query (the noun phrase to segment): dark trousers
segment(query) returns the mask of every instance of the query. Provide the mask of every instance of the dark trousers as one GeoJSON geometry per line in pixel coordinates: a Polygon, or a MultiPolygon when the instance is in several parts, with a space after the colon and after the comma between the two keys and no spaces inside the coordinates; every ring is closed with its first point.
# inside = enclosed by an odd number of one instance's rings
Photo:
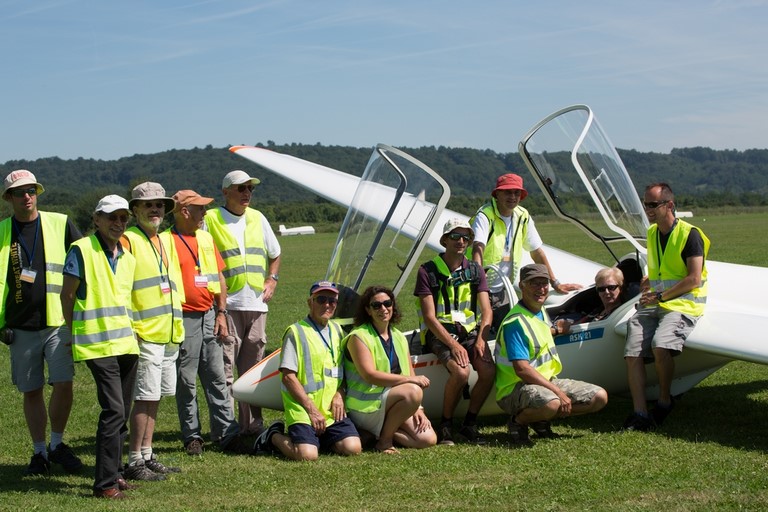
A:
{"type": "Polygon", "coordinates": [[[94,490],[103,490],[116,487],[122,458],[122,449],[128,434],[127,422],[130,413],[137,368],[138,354],[107,357],[87,360],[86,364],[92,373],[96,384],[98,401],[102,409],[100,414],[96,438],[96,456],[94,490]]]}

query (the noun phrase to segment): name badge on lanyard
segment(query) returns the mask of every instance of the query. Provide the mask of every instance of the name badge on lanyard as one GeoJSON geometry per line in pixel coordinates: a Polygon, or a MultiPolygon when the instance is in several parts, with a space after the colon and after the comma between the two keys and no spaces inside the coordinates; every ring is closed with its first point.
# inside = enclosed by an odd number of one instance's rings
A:
{"type": "Polygon", "coordinates": [[[34,283],[35,279],[36,279],[37,271],[31,268],[23,268],[20,275],[20,281],[28,283],[34,283]]]}
{"type": "Polygon", "coordinates": [[[168,281],[164,275],[161,279],[160,285],[161,291],[165,294],[170,293],[171,289],[170,283],[168,281]]]}
{"type": "Polygon", "coordinates": [[[206,288],[207,286],[208,280],[206,275],[195,275],[194,277],[194,281],[195,287],[200,288],[206,288]]]}
{"type": "Polygon", "coordinates": [[[332,367],[330,371],[331,375],[332,378],[336,378],[336,379],[340,378],[341,374],[340,373],[340,369],[337,367],[332,367]]]}
{"type": "Polygon", "coordinates": [[[463,324],[466,322],[466,315],[464,311],[451,311],[451,317],[453,322],[457,322],[463,324]]]}

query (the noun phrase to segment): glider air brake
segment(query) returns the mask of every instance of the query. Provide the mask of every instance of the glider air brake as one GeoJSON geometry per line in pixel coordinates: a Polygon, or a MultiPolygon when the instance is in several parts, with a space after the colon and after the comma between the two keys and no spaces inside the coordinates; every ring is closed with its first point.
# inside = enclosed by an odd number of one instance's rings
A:
{"type": "MultiPolygon", "coordinates": [[[[401,151],[384,145],[377,145],[361,178],[259,147],[233,146],[231,151],[335,203],[349,207],[325,276],[341,286],[337,320],[349,325],[360,293],[372,284],[392,286],[398,296],[401,310],[416,306],[409,290],[399,293],[414,267],[428,258],[420,255],[425,245],[438,252],[442,225],[450,218],[467,217],[445,208],[450,195],[449,186],[432,169],[401,151]]],[[[520,154],[556,215],[576,224],[587,236],[604,245],[622,270],[631,290],[636,291],[645,269],[645,239],[648,223],[634,185],[617,153],[587,105],[575,105],[551,114],[531,130],[519,144],[520,154]],[[610,247],[619,242],[630,243],[633,252],[619,258],[610,247]]],[[[672,394],[681,394],[733,359],[768,364],[768,349],[763,328],[768,317],[751,283],[768,283],[768,268],[707,261],[709,288],[707,307],[676,363],[672,394]]],[[[564,368],[560,376],[597,383],[612,393],[627,392],[626,373],[623,352],[627,321],[635,311],[638,294],[601,321],[573,325],[570,333],[555,338],[564,368]]],[[[240,377],[232,387],[236,399],[259,406],[281,410],[279,355],[277,350],[240,377]]],[[[431,379],[423,401],[428,416],[439,418],[447,374],[434,355],[412,355],[415,371],[431,379]]],[[[566,295],[551,294],[546,306],[552,318],[578,318],[600,305],[596,291],[592,285],[566,295]]],[[[547,256],[561,280],[589,284],[602,265],[546,245],[547,256]]],[[[658,383],[652,365],[648,366],[648,396],[654,398],[658,383]]],[[[491,392],[480,414],[501,413],[491,392]]],[[[408,332],[413,354],[418,354],[419,336],[417,330],[408,332]]],[[[508,279],[503,281],[513,304],[518,298],[508,279]]],[[[465,393],[456,415],[466,411],[469,393],[465,393]]],[[[473,371],[469,386],[477,380],[473,371]]]]}

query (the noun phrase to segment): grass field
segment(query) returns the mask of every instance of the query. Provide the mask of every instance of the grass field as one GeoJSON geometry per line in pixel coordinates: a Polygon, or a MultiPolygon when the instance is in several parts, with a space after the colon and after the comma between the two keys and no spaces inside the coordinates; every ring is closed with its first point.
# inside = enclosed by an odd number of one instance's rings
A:
{"type": "MultiPolygon", "coordinates": [[[[164,462],[181,466],[184,472],[164,482],[144,483],[126,503],[105,503],[89,498],[94,460],[93,447],[99,409],[90,372],[78,364],[75,386],[75,405],[66,438],[87,464],[83,475],[67,476],[58,467],[50,477],[20,478],[31,454],[31,443],[21,411],[21,396],[10,383],[8,349],[0,347],[0,510],[45,511],[105,510],[494,510],[765,510],[768,506],[768,442],[764,427],[768,418],[768,366],[732,362],[685,395],[663,429],[653,434],[622,433],[616,432],[631,406],[627,398],[614,396],[605,410],[590,417],[569,419],[554,426],[563,438],[541,441],[527,449],[509,448],[504,431],[504,418],[489,418],[482,430],[494,442],[489,447],[440,447],[423,451],[404,451],[396,458],[367,453],[349,460],[329,455],[314,463],[291,463],[280,459],[231,456],[207,450],[201,458],[190,458],[182,452],[174,401],[164,399],[157,422],[156,448],[164,462]]],[[[285,326],[304,315],[308,284],[322,276],[335,239],[331,234],[284,238],[281,279],[268,321],[269,348],[275,348],[285,326]]],[[[768,239],[756,235],[764,233],[765,214],[752,214],[694,217],[713,241],[711,259],[766,266],[768,239]]],[[[598,243],[582,244],[580,232],[557,222],[538,222],[539,229],[547,242],[608,264],[598,243]]],[[[408,288],[400,298],[406,309],[412,304],[408,288]]],[[[267,419],[276,419],[279,413],[268,411],[267,419]]]]}

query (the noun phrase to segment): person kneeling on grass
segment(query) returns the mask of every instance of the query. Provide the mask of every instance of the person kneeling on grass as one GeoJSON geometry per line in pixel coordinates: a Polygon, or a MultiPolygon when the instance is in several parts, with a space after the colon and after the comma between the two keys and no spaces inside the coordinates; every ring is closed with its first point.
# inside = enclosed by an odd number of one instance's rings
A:
{"type": "Polygon", "coordinates": [[[521,268],[519,284],[523,297],[510,311],[501,325],[495,349],[497,401],[502,410],[511,415],[508,425],[508,430],[514,443],[525,444],[530,442],[528,429],[530,425],[539,437],[557,437],[551,430],[550,421],[554,419],[599,411],[608,403],[607,392],[599,386],[571,379],[556,379],[562,368],[552,334],[560,334],[558,327],[552,328],[543,304],[548,296],[550,276],[545,265],[531,264],[521,268]]]}
{"type": "Polygon", "coordinates": [[[273,453],[275,448],[286,457],[293,460],[316,460],[321,447],[342,455],[358,455],[361,451],[361,442],[355,426],[346,415],[341,385],[343,380],[342,330],[339,324],[331,320],[335,312],[338,301],[338,289],[335,284],[327,281],[320,281],[312,284],[308,301],[309,313],[306,318],[288,327],[284,333],[280,366],[285,423],[288,427],[288,436],[284,435],[284,422],[276,421],[255,440],[254,453],[258,455],[273,453]]]}
{"type": "Polygon", "coordinates": [[[401,318],[393,292],[386,287],[373,286],[366,289],[361,297],[354,320],[356,328],[349,335],[346,343],[344,367],[347,386],[345,402],[350,417],[359,430],[368,431],[377,438],[375,449],[386,454],[399,453],[393,443],[409,448],[427,448],[436,444],[437,436],[421,406],[424,388],[429,387],[429,378],[413,374],[407,339],[398,329],[391,327],[401,318]]]}

